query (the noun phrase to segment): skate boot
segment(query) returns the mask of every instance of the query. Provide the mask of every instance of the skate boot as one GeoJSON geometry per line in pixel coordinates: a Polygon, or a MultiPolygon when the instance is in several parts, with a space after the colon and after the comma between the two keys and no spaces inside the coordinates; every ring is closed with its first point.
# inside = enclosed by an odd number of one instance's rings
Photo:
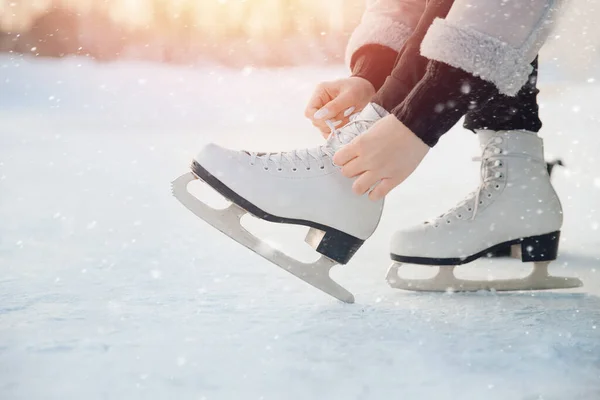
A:
{"type": "MultiPolygon", "coordinates": [[[[495,251],[490,252],[489,256],[498,258],[503,257],[509,257],[513,256],[513,251],[511,245],[505,245],[507,246],[497,248],[495,251]]],[[[551,180],[552,174],[555,166],[559,166],[563,167],[564,165],[562,159],[557,159],[550,161],[546,161],[546,169],[551,180]]]]}
{"type": "Polygon", "coordinates": [[[554,277],[549,275],[547,269],[549,262],[556,259],[563,216],[560,202],[551,184],[544,160],[542,140],[535,133],[524,131],[478,131],[481,148],[481,179],[480,186],[455,207],[434,220],[396,233],[391,242],[391,257],[394,262],[388,271],[387,282],[394,288],[422,291],[535,290],[579,287],[583,283],[577,278],[554,277]],[[454,267],[488,255],[496,249],[511,246],[513,256],[518,257],[524,262],[534,262],[534,271],[526,278],[489,281],[462,280],[454,277],[454,267]],[[398,269],[404,263],[411,264],[440,266],[438,274],[432,279],[408,280],[398,276],[398,269]]]}
{"type": "Polygon", "coordinates": [[[344,302],[354,302],[352,294],[336,283],[329,276],[330,269],[336,264],[346,264],[378,225],[384,201],[373,202],[366,196],[356,196],[352,191],[353,180],[343,176],[339,167],[333,164],[332,158],[337,150],[365,131],[388,112],[376,105],[370,104],[359,114],[355,115],[347,125],[337,131],[333,129],[325,145],[315,148],[276,153],[261,153],[229,150],[213,144],[206,146],[194,159],[191,166],[192,172],[184,175],[173,182],[173,193],[188,209],[220,231],[299,278],[344,302]],[[313,264],[302,263],[269,246],[243,228],[239,220],[247,213],[267,221],[279,223],[303,225],[310,227],[305,241],[323,256],[313,264]],[[187,184],[196,179],[200,179],[233,203],[225,210],[215,210],[187,192],[187,184]]]}

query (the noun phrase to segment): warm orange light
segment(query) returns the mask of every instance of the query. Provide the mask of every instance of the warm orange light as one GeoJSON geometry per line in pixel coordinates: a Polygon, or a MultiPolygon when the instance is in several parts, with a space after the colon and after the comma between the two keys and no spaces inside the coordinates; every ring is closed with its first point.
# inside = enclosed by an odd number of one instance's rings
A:
{"type": "Polygon", "coordinates": [[[292,31],[297,33],[336,32],[351,30],[360,17],[364,4],[364,0],[181,0],[108,0],[104,1],[86,0],[0,0],[0,24],[5,29],[19,26],[23,28],[30,24],[32,19],[54,6],[85,13],[96,11],[107,14],[116,22],[133,28],[146,27],[167,30],[185,27],[205,34],[219,36],[244,36],[256,38],[277,37],[292,31]]]}

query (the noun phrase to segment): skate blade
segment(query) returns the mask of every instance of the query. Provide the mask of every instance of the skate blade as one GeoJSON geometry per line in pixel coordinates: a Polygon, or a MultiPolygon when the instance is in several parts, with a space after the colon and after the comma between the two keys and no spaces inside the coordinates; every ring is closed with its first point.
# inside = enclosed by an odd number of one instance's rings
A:
{"type": "Polygon", "coordinates": [[[172,193],[182,204],[197,216],[234,240],[305,282],[343,302],[354,303],[354,295],[331,279],[329,272],[336,262],[324,256],[320,257],[315,263],[303,263],[266,244],[242,227],[240,219],[249,212],[232,203],[228,208],[220,210],[215,209],[207,205],[187,191],[188,184],[198,178],[191,172],[181,176],[172,182],[172,193]]]}
{"type": "Polygon", "coordinates": [[[483,290],[494,291],[521,291],[542,290],[575,288],[583,286],[582,281],[577,278],[553,276],[548,274],[548,268],[549,262],[539,262],[534,264],[534,268],[531,274],[523,278],[492,280],[468,280],[457,278],[454,274],[454,266],[448,266],[440,267],[437,275],[430,279],[406,279],[399,276],[398,271],[402,264],[398,263],[393,263],[387,273],[386,280],[391,287],[404,290],[417,291],[442,292],[452,291],[463,292],[470,292],[483,290]]]}

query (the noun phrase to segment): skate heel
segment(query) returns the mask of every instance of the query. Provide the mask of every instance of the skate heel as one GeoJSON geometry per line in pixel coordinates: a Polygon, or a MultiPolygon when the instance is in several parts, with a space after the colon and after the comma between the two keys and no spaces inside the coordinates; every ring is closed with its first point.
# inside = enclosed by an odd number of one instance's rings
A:
{"type": "Polygon", "coordinates": [[[520,257],[523,262],[532,262],[551,261],[557,258],[560,234],[560,231],[554,232],[542,235],[534,236],[522,239],[520,243],[513,246],[513,255],[518,254],[518,250],[520,250],[520,257]]]}
{"type": "Polygon", "coordinates": [[[319,253],[330,259],[335,261],[340,264],[346,264],[363,244],[364,240],[355,237],[335,229],[330,228],[330,230],[324,231],[314,228],[310,228],[305,238],[305,242],[315,249],[319,253]]]}

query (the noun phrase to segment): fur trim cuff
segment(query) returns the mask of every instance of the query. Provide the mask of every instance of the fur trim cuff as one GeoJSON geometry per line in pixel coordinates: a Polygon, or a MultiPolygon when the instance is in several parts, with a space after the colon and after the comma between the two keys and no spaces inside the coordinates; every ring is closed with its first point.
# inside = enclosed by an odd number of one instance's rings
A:
{"type": "Polygon", "coordinates": [[[501,93],[510,96],[515,96],[527,80],[532,71],[531,60],[525,59],[526,49],[517,49],[502,41],[469,28],[462,28],[446,20],[438,18],[432,24],[422,42],[420,51],[424,57],[451,65],[495,84],[501,93]]]}
{"type": "Polygon", "coordinates": [[[391,48],[397,52],[399,52],[412,33],[413,29],[402,23],[400,23],[385,15],[380,15],[366,14],[359,25],[352,34],[347,45],[345,61],[349,67],[353,53],[362,46],[369,44],[379,44],[391,48]]]}

